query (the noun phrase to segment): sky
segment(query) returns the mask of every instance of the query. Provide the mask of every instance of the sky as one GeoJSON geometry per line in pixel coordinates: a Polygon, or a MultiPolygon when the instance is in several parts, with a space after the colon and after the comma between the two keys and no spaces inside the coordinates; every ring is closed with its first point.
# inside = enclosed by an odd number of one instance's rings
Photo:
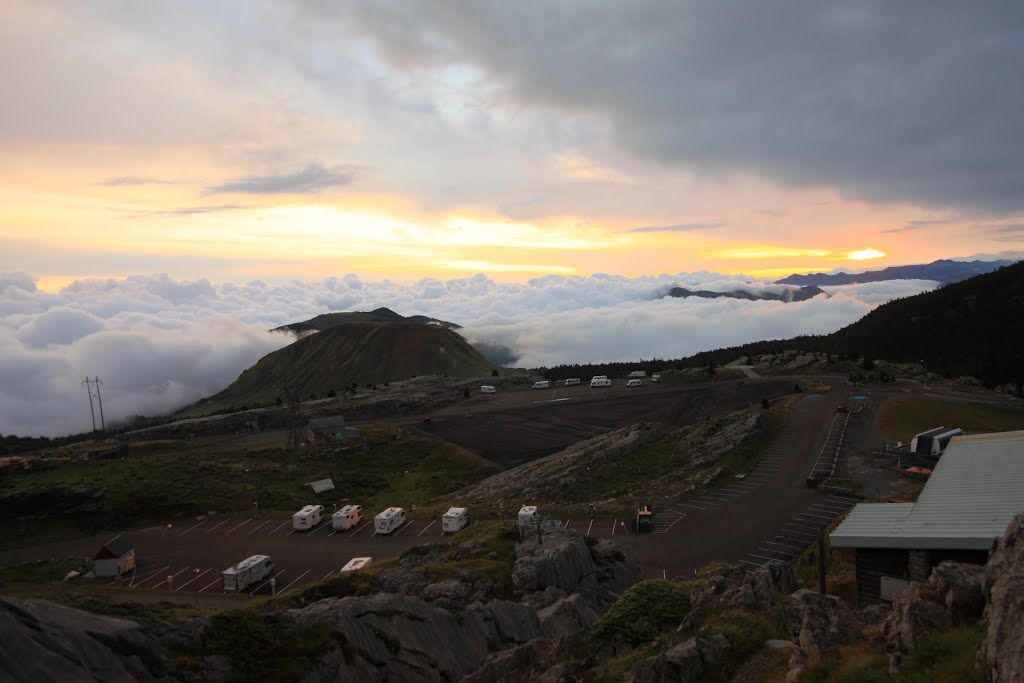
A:
{"type": "MultiPolygon", "coordinates": [[[[537,321],[545,311],[576,318],[580,348],[597,360],[723,345],[779,333],[767,308],[733,310],[733,303],[675,305],[672,319],[698,321],[675,348],[659,346],[657,321],[668,305],[649,291],[676,283],[759,286],[794,272],[871,269],[945,258],[1020,258],[1024,253],[1024,7],[1016,3],[913,2],[517,1],[152,0],[1,0],[0,19],[0,285],[0,349],[24,362],[0,361],[0,432],[71,428],[42,406],[79,375],[114,372],[78,346],[107,334],[136,335],[138,363],[164,369],[152,384],[126,381],[139,410],[161,410],[207,392],[280,343],[266,328],[318,313],[375,304],[457,320],[480,338],[511,337],[523,363],[565,360],[565,343],[537,321]],[[207,358],[190,368],[157,362],[176,334],[180,357],[207,358]],[[27,403],[31,376],[53,390],[27,403]]],[[[813,303],[796,326],[823,332],[850,322],[891,295],[859,289],[813,303]]]]}

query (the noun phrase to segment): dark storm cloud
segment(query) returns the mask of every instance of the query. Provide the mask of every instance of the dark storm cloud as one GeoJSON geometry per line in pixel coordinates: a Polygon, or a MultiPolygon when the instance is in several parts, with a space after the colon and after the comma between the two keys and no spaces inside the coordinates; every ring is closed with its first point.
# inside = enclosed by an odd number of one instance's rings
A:
{"type": "Polygon", "coordinates": [[[442,3],[375,2],[350,5],[361,27],[376,38],[383,54],[395,64],[412,68],[468,61],[488,71],[526,101],[606,119],[616,142],[636,153],[666,163],[681,163],[710,173],[749,172],[792,186],[834,185],[849,197],[878,201],[910,201],[933,206],[962,206],[993,213],[1024,210],[1024,116],[1024,39],[1024,4],[1008,2],[972,3],[954,1],[806,3],[789,0],[758,2],[605,2],[462,0],[442,3]]]}
{"type": "Polygon", "coordinates": [[[312,163],[297,173],[260,176],[250,176],[209,188],[209,193],[272,194],[314,194],[333,187],[350,185],[355,175],[355,169],[351,167],[334,167],[329,169],[317,163],[312,163]]]}
{"type": "Polygon", "coordinates": [[[689,232],[723,227],[727,224],[723,222],[709,222],[705,223],[694,223],[660,226],[639,227],[624,231],[630,233],[649,233],[672,232],[689,232]]]}

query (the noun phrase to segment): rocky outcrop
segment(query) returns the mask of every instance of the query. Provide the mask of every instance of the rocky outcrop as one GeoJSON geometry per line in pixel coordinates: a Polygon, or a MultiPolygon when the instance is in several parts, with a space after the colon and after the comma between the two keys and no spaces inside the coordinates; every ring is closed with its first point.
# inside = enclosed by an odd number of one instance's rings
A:
{"type": "Polygon", "coordinates": [[[1021,617],[1024,612],[1024,512],[1013,520],[999,541],[985,568],[983,578],[983,592],[988,604],[985,613],[988,629],[979,657],[989,670],[989,680],[995,683],[1005,683],[1024,680],[1024,621],[1021,617]]]}
{"type": "Polygon", "coordinates": [[[624,680],[628,683],[688,683],[702,681],[708,669],[715,661],[715,649],[710,641],[700,638],[692,638],[654,657],[646,659],[634,665],[624,680]]]}
{"type": "Polygon", "coordinates": [[[538,533],[531,529],[524,529],[524,540],[516,546],[516,559],[512,577],[517,599],[540,608],[548,606],[570,594],[578,594],[595,610],[602,611],[612,604],[624,590],[642,578],[642,571],[633,549],[621,546],[611,541],[601,541],[589,547],[577,533],[563,529],[559,523],[549,521],[542,524],[538,533]]]}
{"type": "Polygon", "coordinates": [[[706,575],[706,589],[695,591],[691,598],[691,611],[683,622],[683,627],[688,627],[703,619],[706,614],[721,608],[739,608],[763,611],[775,608],[781,609],[785,597],[801,587],[790,564],[773,559],[754,572],[748,572],[741,567],[729,566],[719,568],[706,575]]]}
{"type": "Polygon", "coordinates": [[[930,577],[923,583],[912,582],[908,589],[894,596],[890,614],[884,623],[882,632],[890,658],[890,672],[895,673],[920,636],[932,630],[947,628],[955,624],[980,619],[985,603],[982,588],[982,576],[985,570],[983,566],[946,561],[934,568],[930,577]]]}
{"type": "Polygon", "coordinates": [[[859,637],[859,625],[853,612],[845,602],[835,596],[824,595],[803,588],[792,595],[792,605],[799,617],[799,627],[794,635],[801,653],[807,658],[821,659],[835,646],[848,642],[859,637]]]}
{"type": "Polygon", "coordinates": [[[0,598],[0,680],[63,683],[70,681],[85,681],[100,680],[112,683],[131,683],[138,680],[157,680],[170,674],[174,667],[162,646],[135,621],[96,615],[54,604],[44,600],[0,598]]]}

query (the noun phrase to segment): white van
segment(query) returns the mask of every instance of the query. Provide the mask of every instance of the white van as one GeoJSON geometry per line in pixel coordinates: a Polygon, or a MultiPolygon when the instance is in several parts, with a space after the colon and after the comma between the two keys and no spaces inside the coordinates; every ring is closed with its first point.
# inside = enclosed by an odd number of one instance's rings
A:
{"type": "Polygon", "coordinates": [[[293,528],[296,530],[308,530],[317,526],[321,521],[323,509],[323,505],[307,505],[293,515],[293,528]]]}
{"type": "Polygon", "coordinates": [[[483,385],[480,389],[481,393],[488,394],[492,394],[496,393],[495,387],[491,385],[483,385]]]}
{"type": "Polygon", "coordinates": [[[527,524],[531,522],[537,514],[538,510],[538,507],[534,505],[524,505],[520,510],[517,519],[519,525],[527,524]]]}
{"type": "Polygon", "coordinates": [[[640,386],[642,385],[642,380],[638,378],[629,379],[626,384],[627,387],[640,386]]]}
{"type": "Polygon", "coordinates": [[[633,371],[629,373],[628,377],[629,379],[640,378],[646,378],[646,371],[639,370],[637,371],[633,371]]]}
{"type": "Polygon", "coordinates": [[[542,381],[539,381],[534,383],[532,388],[536,390],[537,389],[550,389],[550,383],[547,379],[542,381]]]}
{"type": "Polygon", "coordinates": [[[358,505],[347,505],[332,514],[332,527],[336,530],[344,531],[349,529],[360,523],[362,519],[361,514],[362,506],[358,505]]]}
{"type": "Polygon", "coordinates": [[[612,385],[612,381],[605,376],[597,376],[591,379],[590,386],[593,387],[609,387],[612,385]]]}
{"type": "Polygon", "coordinates": [[[572,386],[580,384],[580,378],[569,378],[564,380],[564,386],[572,386]]]}
{"type": "Polygon", "coordinates": [[[405,512],[403,508],[397,507],[389,507],[377,515],[374,520],[374,528],[376,533],[382,535],[389,534],[400,527],[405,521],[405,512]]]}
{"type": "Polygon", "coordinates": [[[457,507],[452,507],[442,516],[442,531],[446,533],[455,533],[469,524],[469,516],[467,508],[457,507]]]}
{"type": "Polygon", "coordinates": [[[265,555],[254,555],[236,564],[222,572],[222,583],[224,591],[241,591],[251,585],[257,584],[271,575],[274,570],[274,564],[270,557],[265,555]]]}
{"type": "Polygon", "coordinates": [[[651,381],[654,382],[659,382],[661,378],[661,375],[656,373],[651,376],[651,381]]]}
{"type": "Polygon", "coordinates": [[[372,562],[373,557],[355,557],[348,561],[340,570],[341,573],[361,570],[367,568],[372,562]]]}

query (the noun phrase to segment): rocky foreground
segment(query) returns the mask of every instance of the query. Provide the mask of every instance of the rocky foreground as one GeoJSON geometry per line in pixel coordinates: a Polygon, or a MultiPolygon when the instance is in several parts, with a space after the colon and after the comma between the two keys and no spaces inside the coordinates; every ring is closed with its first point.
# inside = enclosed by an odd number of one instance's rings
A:
{"type": "MultiPolygon", "coordinates": [[[[84,681],[226,681],[263,679],[260,667],[295,650],[305,650],[285,681],[462,681],[468,683],[531,681],[625,680],[635,682],[722,680],[760,681],[775,654],[784,653],[783,676],[789,681],[807,680],[813,668],[838,657],[839,647],[859,644],[887,652],[890,674],[898,678],[923,634],[963,624],[982,625],[986,632],[977,655],[976,679],[1001,683],[1024,679],[1024,513],[1010,525],[985,567],[944,561],[924,584],[914,584],[890,606],[854,610],[838,598],[801,588],[790,565],[775,561],[752,573],[732,566],[715,569],[687,584],[640,580],[640,570],[631,552],[607,541],[595,542],[553,525],[531,531],[516,545],[510,596],[495,598],[501,587],[467,574],[439,581],[431,569],[445,556],[431,547],[409,554],[377,576],[374,594],[322,598],[284,610],[269,603],[249,621],[216,617],[163,625],[93,615],[40,600],[0,599],[0,680],[45,682],[84,681]],[[652,586],[669,594],[687,593],[660,633],[639,634],[631,625],[649,620],[636,598],[652,586]],[[248,641],[255,631],[272,634],[271,647],[253,651],[248,641]],[[766,639],[756,623],[781,631],[766,639]],[[727,616],[743,628],[727,628],[727,616]]],[[[472,557],[477,545],[469,541],[455,553],[472,557]]],[[[648,603],[649,612],[664,611],[664,605],[648,603]]]]}

